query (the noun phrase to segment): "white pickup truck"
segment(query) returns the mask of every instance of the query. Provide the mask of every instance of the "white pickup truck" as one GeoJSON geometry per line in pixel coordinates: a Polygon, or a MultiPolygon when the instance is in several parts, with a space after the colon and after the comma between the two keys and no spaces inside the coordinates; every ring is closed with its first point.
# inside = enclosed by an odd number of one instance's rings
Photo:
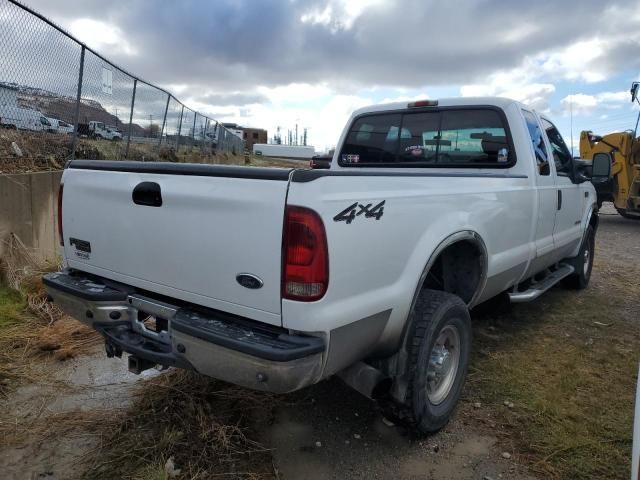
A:
{"type": "MultiPolygon", "coordinates": [[[[391,411],[424,434],[444,426],[460,397],[469,360],[471,329],[469,309],[499,294],[508,294],[513,302],[531,301],[560,281],[573,288],[586,288],[591,272],[598,219],[595,192],[583,162],[575,162],[553,123],[513,100],[497,98],[464,98],[373,106],[355,112],[344,130],[329,170],[312,170],[114,161],[71,161],[64,172],[60,194],[59,218],[66,270],[43,277],[51,299],[65,311],[98,330],[105,338],[108,357],[129,352],[129,368],[136,373],[156,365],[184,367],[249,388],[288,393],[337,374],[360,392],[379,399],[391,411]]],[[[593,175],[609,176],[610,158],[604,153],[593,160],[593,175]]]]}

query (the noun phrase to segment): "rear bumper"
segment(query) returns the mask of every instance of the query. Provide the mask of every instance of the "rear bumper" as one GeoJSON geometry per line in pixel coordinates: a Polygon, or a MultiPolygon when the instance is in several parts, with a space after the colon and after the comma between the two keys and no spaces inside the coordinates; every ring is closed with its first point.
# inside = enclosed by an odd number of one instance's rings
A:
{"type": "Polygon", "coordinates": [[[279,393],[293,391],[317,382],[321,379],[323,360],[327,350],[324,340],[318,337],[289,334],[287,330],[273,327],[217,311],[200,309],[194,306],[168,300],[159,300],[137,292],[133,288],[74,271],[46,274],[42,279],[49,295],[64,312],[90,326],[104,336],[109,352],[117,354],[125,352],[151,363],[190,369],[209,376],[254,389],[279,393]],[[149,315],[161,320],[164,326],[157,331],[149,329],[143,321],[149,315]]]}

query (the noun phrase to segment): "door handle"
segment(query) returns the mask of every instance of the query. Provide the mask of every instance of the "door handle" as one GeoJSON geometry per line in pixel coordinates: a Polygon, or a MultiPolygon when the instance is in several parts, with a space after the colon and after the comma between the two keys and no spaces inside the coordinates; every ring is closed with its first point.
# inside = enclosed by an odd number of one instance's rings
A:
{"type": "Polygon", "coordinates": [[[162,206],[162,202],[161,189],[159,184],[154,182],[140,182],[134,189],[132,193],[132,199],[135,204],[145,206],[158,207],[162,206]]]}
{"type": "Polygon", "coordinates": [[[562,190],[558,190],[558,194],[557,207],[558,210],[561,210],[562,206],[562,190]]]}

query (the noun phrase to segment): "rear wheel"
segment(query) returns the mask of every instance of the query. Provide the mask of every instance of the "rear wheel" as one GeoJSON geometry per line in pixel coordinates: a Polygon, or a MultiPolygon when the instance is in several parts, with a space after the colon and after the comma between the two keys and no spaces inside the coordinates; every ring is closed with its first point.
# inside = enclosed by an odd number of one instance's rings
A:
{"type": "Polygon", "coordinates": [[[578,256],[572,259],[572,264],[575,269],[574,273],[565,279],[564,284],[566,287],[574,289],[583,289],[587,287],[589,282],[592,270],[595,250],[595,231],[591,225],[589,225],[579,252],[578,256]]]}
{"type": "Polygon", "coordinates": [[[421,293],[410,315],[410,337],[408,341],[409,364],[408,369],[409,384],[405,404],[387,403],[387,413],[424,434],[436,432],[446,425],[454,411],[460,397],[467,372],[471,343],[471,326],[469,313],[466,304],[457,296],[444,292],[425,289],[421,293]]]}

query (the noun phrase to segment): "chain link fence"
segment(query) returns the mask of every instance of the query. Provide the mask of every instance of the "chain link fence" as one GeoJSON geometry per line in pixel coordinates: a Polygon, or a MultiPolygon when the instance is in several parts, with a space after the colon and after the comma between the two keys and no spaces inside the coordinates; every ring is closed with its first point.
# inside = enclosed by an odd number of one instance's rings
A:
{"type": "Polygon", "coordinates": [[[13,0],[0,0],[0,128],[0,173],[6,172],[11,161],[27,158],[37,167],[37,163],[58,167],[71,158],[189,161],[202,161],[201,157],[223,152],[240,155],[244,150],[244,140],[212,118],[190,109],[168,92],[141,79],[120,68],[82,43],[41,15],[13,0]]]}

